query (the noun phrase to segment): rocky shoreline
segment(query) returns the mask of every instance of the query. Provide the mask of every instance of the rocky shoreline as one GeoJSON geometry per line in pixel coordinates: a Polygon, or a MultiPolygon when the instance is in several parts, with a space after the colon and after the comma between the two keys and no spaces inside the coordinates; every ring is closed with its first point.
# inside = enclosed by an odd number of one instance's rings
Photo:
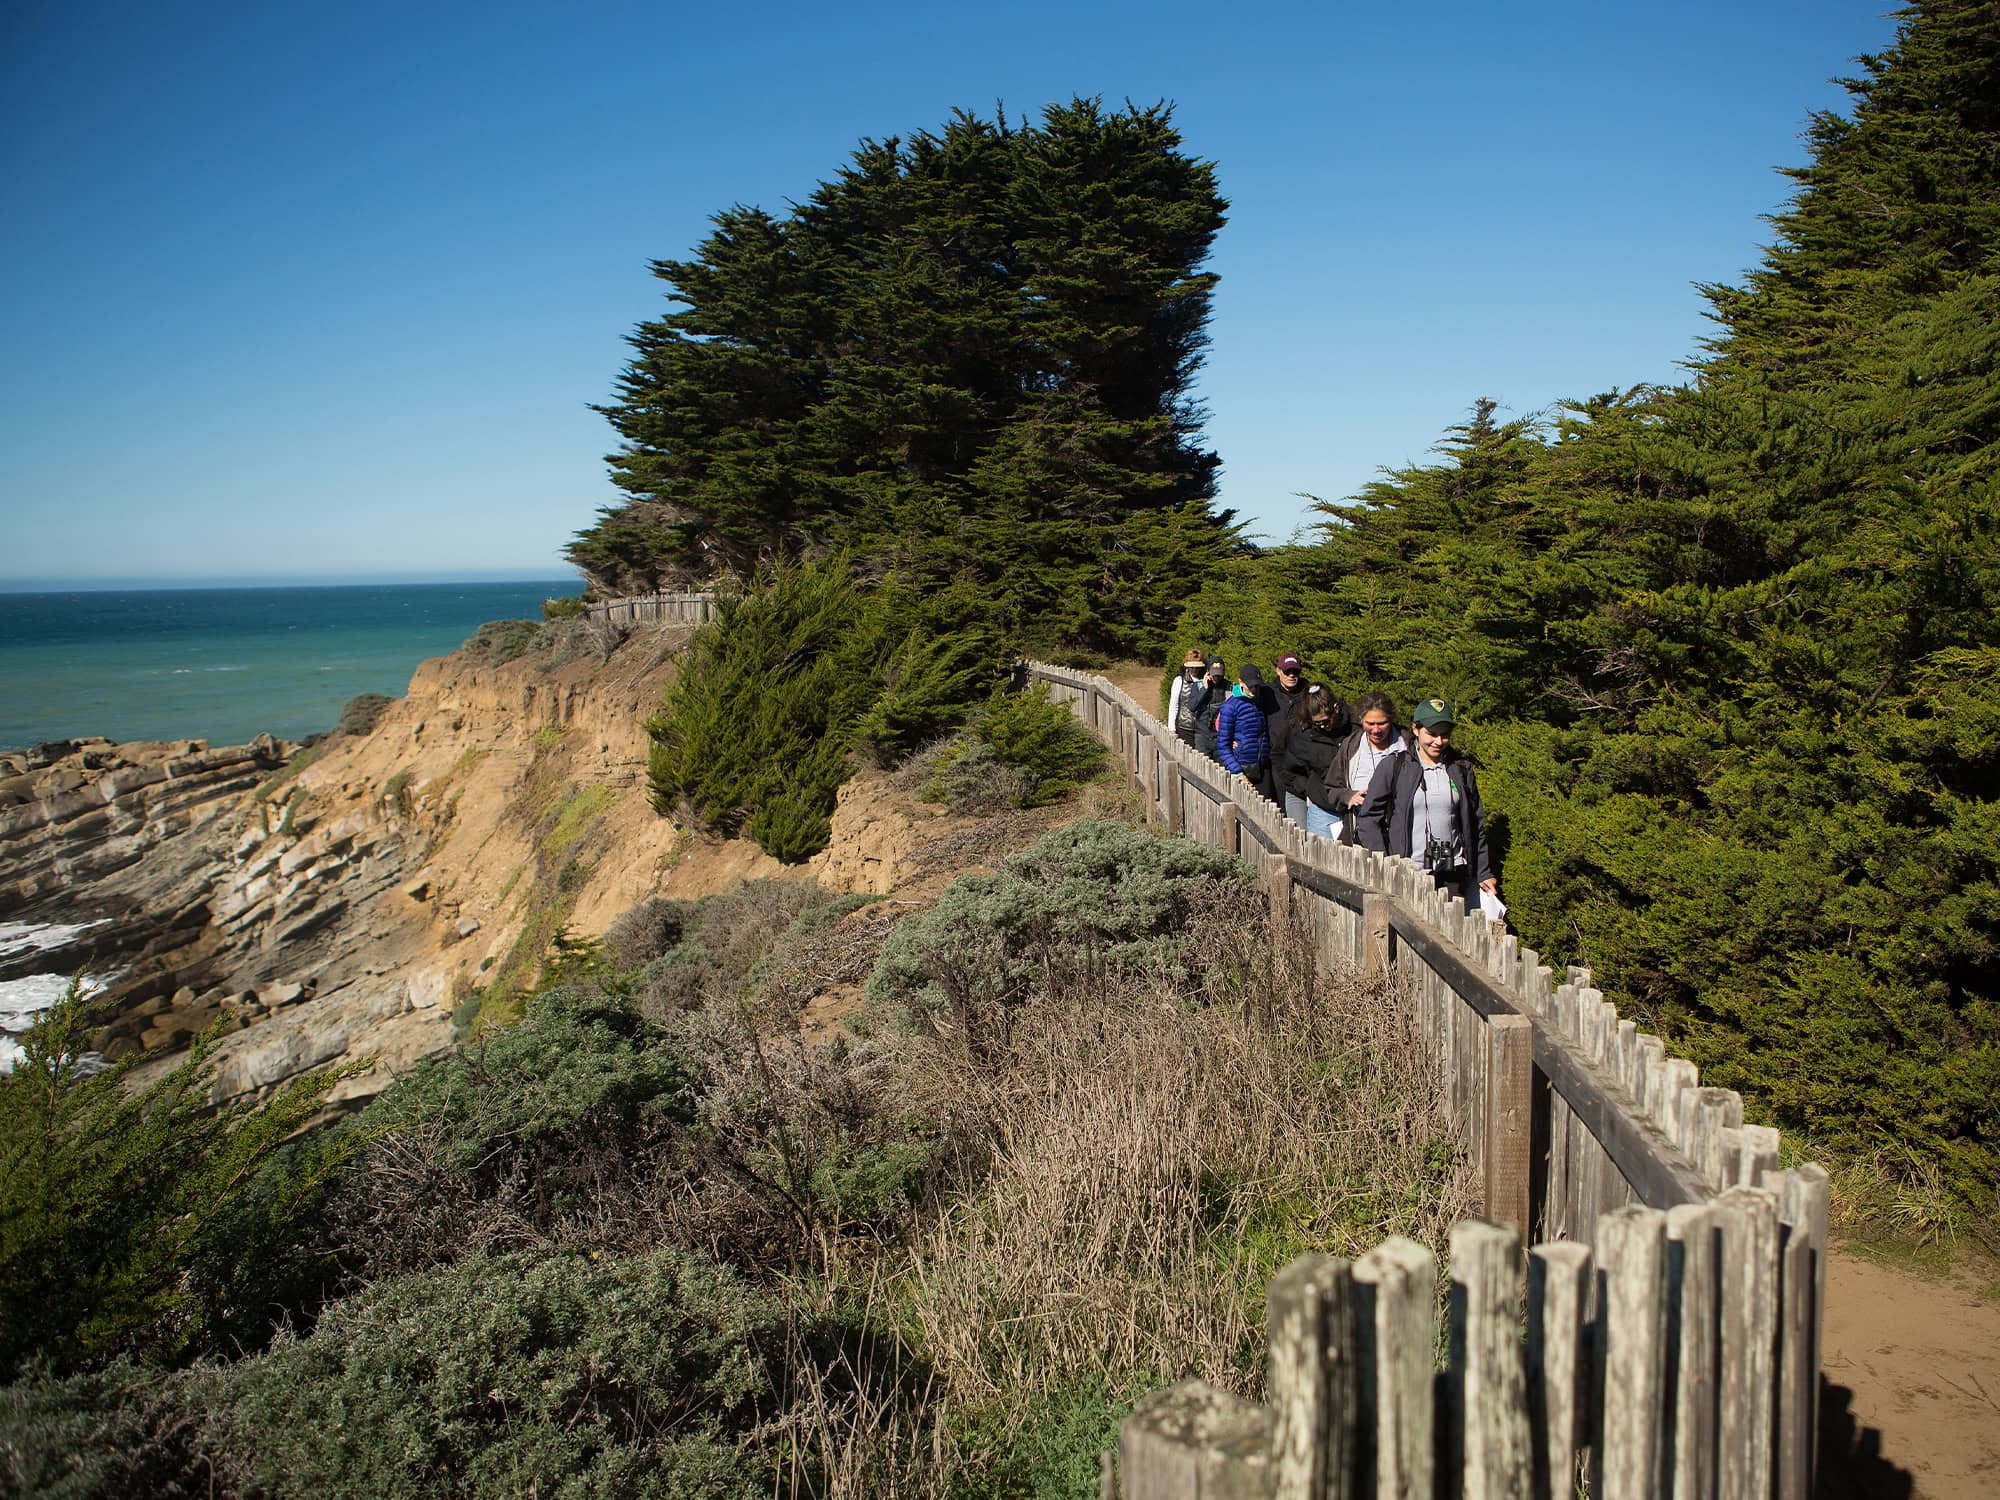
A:
{"type": "Polygon", "coordinates": [[[663,624],[636,628],[588,654],[552,649],[496,664],[474,650],[428,661],[365,733],[335,734],[308,748],[267,737],[223,748],[198,740],[124,744],[87,738],[0,754],[0,922],[58,939],[57,947],[0,944],[0,982],[84,971],[105,977],[104,1019],[92,1042],[108,1058],[178,1055],[208,1027],[220,1025],[213,1092],[217,1100],[260,1093],[315,1065],[367,1059],[373,1066],[336,1087],[335,1104],[372,1094],[420,1058],[454,1044],[453,1011],[510,974],[532,974],[555,933],[597,934],[628,907],[656,895],[697,899],[748,878],[816,878],[827,890],[885,892],[908,873],[911,851],[942,828],[942,809],[913,806],[866,775],[843,788],[830,847],[806,866],[782,866],[745,840],[705,840],[650,806],[645,725],[689,628],[663,624]]]}

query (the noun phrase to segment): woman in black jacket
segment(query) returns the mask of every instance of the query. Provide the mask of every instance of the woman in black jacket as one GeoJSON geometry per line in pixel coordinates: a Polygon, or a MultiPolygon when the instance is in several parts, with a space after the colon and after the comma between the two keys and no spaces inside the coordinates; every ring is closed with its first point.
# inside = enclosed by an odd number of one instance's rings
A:
{"type": "Polygon", "coordinates": [[[1329,797],[1325,805],[1337,809],[1341,815],[1339,841],[1350,844],[1358,842],[1354,816],[1364,800],[1378,764],[1389,755],[1407,752],[1407,743],[1395,725],[1396,711],[1392,700],[1383,692],[1371,691],[1360,695],[1353,708],[1353,721],[1328,774],[1329,797]]]}
{"type": "Polygon", "coordinates": [[[1329,775],[1348,731],[1346,706],[1322,684],[1309,684],[1297,698],[1285,744],[1280,776],[1285,792],[1304,800],[1306,831],[1332,837],[1339,832],[1343,809],[1333,803],[1329,775]]]}

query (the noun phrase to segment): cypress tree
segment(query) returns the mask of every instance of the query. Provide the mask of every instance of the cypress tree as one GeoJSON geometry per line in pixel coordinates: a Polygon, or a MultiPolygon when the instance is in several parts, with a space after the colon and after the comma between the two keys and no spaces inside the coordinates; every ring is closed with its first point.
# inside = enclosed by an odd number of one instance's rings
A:
{"type": "Polygon", "coordinates": [[[1218,458],[1200,446],[1201,414],[1188,396],[1205,344],[1213,275],[1199,270],[1224,216],[1211,165],[1183,154],[1167,106],[1110,111],[1082,98],[1047,109],[1033,126],[958,114],[938,133],[864,142],[841,171],[782,219],[741,207],[722,214],[694,260],[655,263],[681,310],[639,325],[616,400],[602,408],[624,442],[609,462],[627,498],[572,543],[570,556],[608,590],[750,574],[759,559],[846,547],[864,570],[977,590],[1016,645],[1075,650],[1158,650],[1178,603],[1238,545],[1229,516],[1211,509],[1218,458]]]}
{"type": "Polygon", "coordinates": [[[1291,637],[1343,690],[1446,691],[1461,699],[1468,745],[1481,758],[1512,917],[1545,953],[1591,964],[1604,987],[1762,1113],[1837,1149],[1915,1153],[1991,1212],[2000,1161],[2000,412],[2000,6],[1929,0],[1905,11],[1896,47],[1863,61],[1851,115],[1813,118],[1813,152],[1762,262],[1741,287],[1708,287],[1718,327],[1683,389],[1614,392],[1508,424],[1483,405],[1449,435],[1437,462],[1395,472],[1329,515],[1318,557],[1284,564],[1318,584],[1291,637]]]}

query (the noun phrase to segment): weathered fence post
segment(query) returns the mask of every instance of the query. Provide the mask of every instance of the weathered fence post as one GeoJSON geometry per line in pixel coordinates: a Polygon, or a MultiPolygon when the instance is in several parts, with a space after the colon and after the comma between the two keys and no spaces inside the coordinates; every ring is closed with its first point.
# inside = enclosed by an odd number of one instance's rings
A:
{"type": "Polygon", "coordinates": [[[1720,1361],[1720,1417],[1719,1494],[1723,1500],[1765,1500],[1772,1493],[1774,1365],[1778,1329],[1777,1266],[1778,1229],[1775,1200],[1769,1191],[1734,1187],[1716,1199],[1722,1230],[1722,1305],[1720,1361]]]}
{"type": "Polygon", "coordinates": [[[1388,974],[1390,962],[1390,896],[1386,893],[1370,891],[1364,895],[1362,914],[1362,970],[1364,977],[1376,977],[1388,974]]]}
{"type": "Polygon", "coordinates": [[[1665,1214],[1655,1210],[1630,1205],[1599,1217],[1596,1228],[1596,1257],[1599,1284],[1596,1363],[1600,1418],[1595,1468],[1599,1480],[1593,1492],[1602,1500],[1651,1500],[1658,1494],[1665,1364],[1665,1214]]]}
{"type": "Polygon", "coordinates": [[[1271,1282],[1267,1296],[1268,1397],[1274,1416],[1271,1437],[1272,1500],[1347,1500],[1356,1493],[1357,1372],[1354,1361],[1353,1294],[1349,1262],[1324,1255],[1305,1255],[1294,1261],[1271,1282]]]}
{"type": "Polygon", "coordinates": [[[1380,1500],[1433,1500],[1435,1401],[1432,1353],[1435,1341],[1436,1259],[1425,1246],[1396,1235],[1352,1264],[1362,1423],[1373,1422],[1373,1494],[1380,1500]]]}
{"type": "Polygon", "coordinates": [[[1502,1014],[1486,1018],[1484,1208],[1487,1219],[1512,1225],[1525,1241],[1532,1229],[1529,1193],[1533,1086],[1533,1024],[1526,1016],[1502,1014]]]}
{"type": "Polygon", "coordinates": [[[1682,1204],[1667,1211],[1667,1268],[1671,1293],[1666,1350],[1669,1368],[1665,1391],[1673,1419],[1664,1457],[1670,1469],[1670,1486],[1662,1490],[1672,1500],[1714,1500],[1716,1480],[1719,1252],[1719,1220],[1710,1203],[1682,1204]]]}
{"type": "Polygon", "coordinates": [[[1506,1226],[1467,1219],[1456,1224],[1449,1235],[1455,1319],[1452,1340],[1453,1383],[1458,1393],[1458,1409],[1453,1415],[1456,1455],[1465,1497],[1488,1497],[1492,1500],[1528,1500],[1532,1476],[1532,1451],[1519,1320],[1521,1243],[1518,1233],[1506,1226]]]}
{"type": "Polygon", "coordinates": [[[1291,920],[1293,884],[1286,855],[1280,853],[1263,856],[1263,870],[1274,942],[1283,941],[1291,920]]]}
{"type": "Polygon", "coordinates": [[[1233,856],[1240,855],[1241,849],[1239,831],[1240,813],[1233,802],[1225,802],[1219,806],[1219,830],[1218,845],[1225,852],[1233,856]]]}
{"type": "Polygon", "coordinates": [[[1270,1480],[1271,1412],[1265,1407],[1213,1389],[1197,1380],[1187,1380],[1145,1398],[1120,1428],[1119,1454],[1125,1500],[1268,1500],[1270,1480]]]}
{"type": "Polygon", "coordinates": [[[1591,1359],[1587,1345],[1586,1315],[1591,1295],[1592,1256],[1588,1246],[1570,1242],[1536,1246],[1530,1253],[1528,1284],[1528,1395],[1537,1500],[1574,1500],[1579,1459],[1588,1443],[1592,1416],[1588,1394],[1591,1359]]]}

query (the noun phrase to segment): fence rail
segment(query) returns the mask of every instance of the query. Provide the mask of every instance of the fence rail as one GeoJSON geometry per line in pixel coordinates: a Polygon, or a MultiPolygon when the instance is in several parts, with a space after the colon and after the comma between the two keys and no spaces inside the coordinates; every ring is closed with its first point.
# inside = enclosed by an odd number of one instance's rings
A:
{"type": "Polygon", "coordinates": [[[1482,1219],[1452,1231],[1448,1371],[1433,1377],[1435,1262],[1423,1247],[1395,1238],[1353,1262],[1306,1256],[1271,1284],[1267,1405],[1254,1406],[1190,1381],[1149,1399],[1123,1428],[1119,1461],[1127,1500],[1216,1500],[1225,1496],[1570,1496],[1581,1471],[1596,1495],[1801,1500],[1812,1492],[1829,1199],[1827,1174],[1816,1165],[1782,1168],[1776,1131],[1745,1124],[1740,1096],[1701,1084],[1697,1068],[1617,1014],[1580,967],[1557,974],[1535,952],[1437,888],[1415,864],[1307,834],[1101,677],[1030,661],[1022,669],[1099,736],[1140,791],[1154,826],[1239,854],[1262,870],[1275,917],[1307,936],[1317,960],[1393,977],[1439,1068],[1440,1087],[1480,1169],[1482,1219]]]}

